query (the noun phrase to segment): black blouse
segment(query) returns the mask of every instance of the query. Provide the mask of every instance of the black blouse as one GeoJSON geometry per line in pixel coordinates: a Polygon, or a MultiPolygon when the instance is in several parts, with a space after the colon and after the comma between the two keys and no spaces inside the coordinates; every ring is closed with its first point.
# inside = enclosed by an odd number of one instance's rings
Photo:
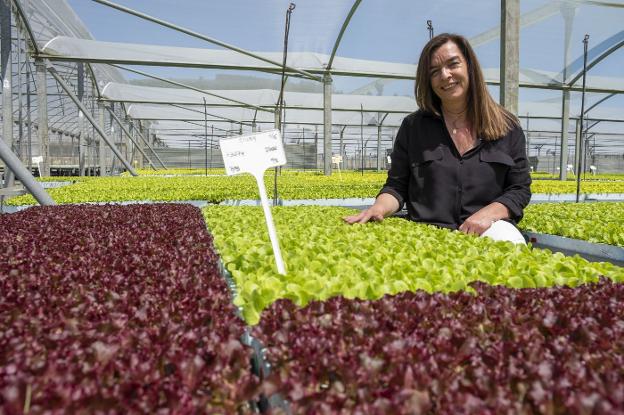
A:
{"type": "Polygon", "coordinates": [[[386,183],[380,192],[391,194],[398,200],[401,207],[406,203],[409,219],[448,228],[457,229],[469,216],[492,202],[500,202],[509,209],[511,222],[516,223],[522,218],[524,208],[529,202],[531,196],[530,187],[531,181],[526,153],[524,133],[518,125],[506,135],[495,141],[480,140],[477,146],[460,156],[441,118],[419,110],[405,118],[398,132],[391,158],[391,165],[386,183]]]}

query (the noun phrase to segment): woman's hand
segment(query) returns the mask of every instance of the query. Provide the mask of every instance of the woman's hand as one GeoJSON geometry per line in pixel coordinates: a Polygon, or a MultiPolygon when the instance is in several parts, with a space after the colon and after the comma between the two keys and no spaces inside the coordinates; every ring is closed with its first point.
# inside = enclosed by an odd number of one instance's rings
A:
{"type": "Polygon", "coordinates": [[[509,218],[509,211],[506,206],[498,202],[494,202],[484,207],[466,219],[466,221],[460,225],[459,230],[465,233],[470,234],[481,235],[497,220],[509,218]]]}
{"type": "Polygon", "coordinates": [[[381,222],[384,218],[384,212],[378,206],[374,205],[369,208],[365,210],[360,212],[359,214],[343,217],[344,221],[350,224],[359,223],[365,223],[371,221],[381,222]]]}
{"type": "Polygon", "coordinates": [[[382,193],[377,197],[373,206],[355,215],[343,217],[344,221],[350,224],[359,223],[365,223],[371,221],[381,222],[387,216],[399,210],[400,206],[398,200],[393,196],[386,193],[382,193]]]}

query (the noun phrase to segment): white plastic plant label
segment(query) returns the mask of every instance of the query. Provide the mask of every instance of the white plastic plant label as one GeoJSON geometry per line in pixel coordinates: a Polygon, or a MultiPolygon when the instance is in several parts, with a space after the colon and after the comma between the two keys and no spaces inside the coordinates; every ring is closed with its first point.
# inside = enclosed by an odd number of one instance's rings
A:
{"type": "Polygon", "coordinates": [[[281,135],[278,129],[269,131],[240,136],[232,138],[220,139],[220,145],[227,175],[231,175],[243,173],[259,174],[263,174],[266,169],[279,166],[286,164],[286,159],[283,147],[281,135]]]}
{"type": "Polygon", "coordinates": [[[227,175],[234,175],[244,173],[250,173],[255,177],[258,187],[267,227],[275,258],[277,269],[280,274],[286,275],[285,267],[282,257],[278,239],[271,212],[264,182],[264,173],[268,168],[280,166],[287,163],[279,130],[269,131],[220,140],[221,151],[227,175]]]}

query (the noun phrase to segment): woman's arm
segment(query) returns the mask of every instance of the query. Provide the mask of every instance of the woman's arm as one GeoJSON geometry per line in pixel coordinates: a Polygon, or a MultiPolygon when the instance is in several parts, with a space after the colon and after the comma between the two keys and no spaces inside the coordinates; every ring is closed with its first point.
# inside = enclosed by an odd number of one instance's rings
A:
{"type": "Polygon", "coordinates": [[[388,172],[388,177],[385,184],[376,198],[375,203],[369,208],[356,215],[347,216],[343,218],[348,224],[359,223],[364,223],[372,220],[377,221],[381,221],[386,217],[400,210],[407,196],[408,186],[409,182],[410,168],[407,143],[409,134],[408,133],[407,120],[405,119],[400,127],[391,156],[391,166],[388,172]]]}
{"type": "Polygon", "coordinates": [[[525,137],[521,127],[516,127],[511,133],[511,144],[509,150],[509,154],[515,163],[506,174],[503,194],[487,205],[470,216],[464,223],[460,225],[459,230],[463,232],[480,235],[488,229],[495,220],[506,219],[512,219],[517,223],[522,217],[524,208],[529,203],[531,196],[530,186],[531,180],[525,144],[525,137]]]}
{"type": "Polygon", "coordinates": [[[465,220],[466,221],[460,225],[459,230],[466,233],[480,235],[488,229],[492,224],[494,222],[501,219],[507,219],[510,217],[508,208],[500,202],[494,202],[479,210],[465,220]]]}
{"type": "Polygon", "coordinates": [[[395,197],[388,193],[381,193],[376,199],[374,204],[369,208],[356,215],[347,216],[343,218],[348,224],[361,223],[365,223],[371,220],[376,221],[381,221],[386,217],[398,211],[400,207],[398,200],[395,197]]]}
{"type": "Polygon", "coordinates": [[[526,142],[524,133],[520,127],[516,127],[511,134],[511,143],[509,153],[515,164],[508,170],[505,180],[503,194],[494,200],[506,206],[509,211],[509,218],[519,223],[523,216],[523,209],[529,204],[531,197],[531,180],[528,159],[526,152],[526,142]]]}

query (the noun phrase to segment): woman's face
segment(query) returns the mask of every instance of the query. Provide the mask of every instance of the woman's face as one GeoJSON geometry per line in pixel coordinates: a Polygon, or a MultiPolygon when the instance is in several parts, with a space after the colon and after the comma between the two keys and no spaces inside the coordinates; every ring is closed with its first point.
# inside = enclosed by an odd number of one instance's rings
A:
{"type": "Polygon", "coordinates": [[[433,52],[429,73],[431,85],[434,92],[440,99],[444,106],[465,106],[467,101],[469,86],[468,65],[464,56],[454,42],[448,41],[433,52]]]}

